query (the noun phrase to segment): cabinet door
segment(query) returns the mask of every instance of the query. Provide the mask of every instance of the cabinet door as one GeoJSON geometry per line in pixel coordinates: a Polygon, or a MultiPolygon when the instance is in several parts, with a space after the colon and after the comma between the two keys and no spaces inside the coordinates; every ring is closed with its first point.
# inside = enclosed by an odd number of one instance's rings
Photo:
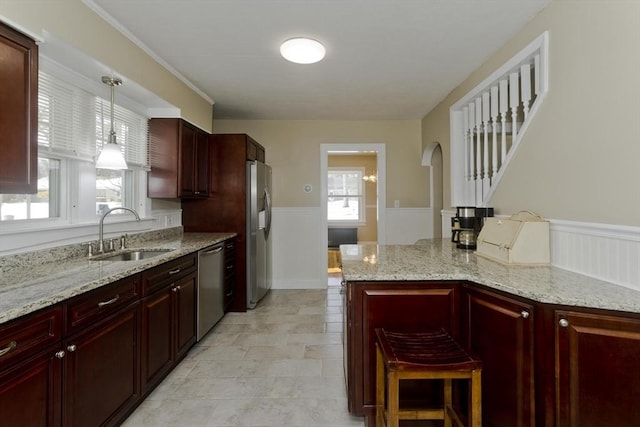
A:
{"type": "Polygon", "coordinates": [[[193,197],[196,193],[196,175],[197,171],[195,170],[196,164],[196,129],[183,123],[181,133],[180,157],[181,157],[179,173],[180,181],[180,197],[193,197]]]}
{"type": "Polygon", "coordinates": [[[403,283],[387,284],[379,283],[368,283],[348,284],[349,302],[353,306],[349,313],[348,344],[349,367],[354,376],[348,379],[348,383],[354,387],[349,390],[349,409],[359,415],[372,414],[375,404],[375,328],[385,328],[392,330],[405,331],[444,328],[456,337],[459,333],[458,311],[459,307],[457,283],[417,283],[411,284],[403,283]]]}
{"type": "Polygon", "coordinates": [[[196,308],[197,286],[197,278],[195,273],[182,279],[173,286],[172,290],[174,301],[174,314],[175,324],[174,328],[175,334],[175,349],[176,361],[181,359],[188,351],[196,341],[196,308]]]}
{"type": "Polygon", "coordinates": [[[467,289],[463,296],[463,333],[466,343],[483,361],[482,384],[482,406],[483,426],[492,427],[510,426],[517,427],[534,426],[535,413],[534,408],[535,393],[534,386],[534,326],[534,311],[532,305],[487,291],[467,289]]]}
{"type": "Polygon", "coordinates": [[[197,197],[208,197],[209,191],[209,143],[210,135],[205,132],[198,130],[196,134],[195,174],[195,193],[197,197]]]}
{"type": "Polygon", "coordinates": [[[168,286],[143,299],[142,304],[141,368],[143,393],[155,387],[172,368],[174,363],[174,357],[172,345],[173,338],[172,333],[172,294],[171,287],[168,286]]]}
{"type": "Polygon", "coordinates": [[[62,360],[55,355],[60,347],[51,347],[40,354],[4,371],[0,371],[0,425],[5,426],[36,427],[56,427],[61,425],[61,374],[62,360]]]}
{"type": "Polygon", "coordinates": [[[106,425],[118,425],[124,417],[135,405],[140,395],[138,333],[140,326],[139,301],[115,315],[67,339],[64,346],[67,353],[64,359],[63,399],[63,426],[68,427],[86,427],[106,425]]]}
{"type": "Polygon", "coordinates": [[[38,47],[34,41],[0,22],[0,82],[3,82],[0,88],[0,155],[0,194],[37,193],[37,134],[38,76],[38,47]]]}
{"type": "Polygon", "coordinates": [[[560,311],[555,311],[556,361],[556,426],[571,427],[631,426],[640,425],[640,406],[637,401],[640,390],[640,370],[638,366],[640,358],[640,320],[629,318],[572,311],[560,311]]]}

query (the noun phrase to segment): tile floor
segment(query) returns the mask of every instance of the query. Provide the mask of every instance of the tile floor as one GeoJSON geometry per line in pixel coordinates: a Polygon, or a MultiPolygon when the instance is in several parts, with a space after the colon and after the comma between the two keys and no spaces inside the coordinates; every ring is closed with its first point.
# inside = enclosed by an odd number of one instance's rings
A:
{"type": "Polygon", "coordinates": [[[344,381],[341,337],[342,329],[342,298],[339,292],[339,282],[334,279],[326,290],[272,290],[255,310],[244,313],[230,313],[200,342],[195,346],[180,364],[137,409],[124,423],[124,427],[267,426],[332,427],[362,427],[365,419],[348,414],[344,381]]]}

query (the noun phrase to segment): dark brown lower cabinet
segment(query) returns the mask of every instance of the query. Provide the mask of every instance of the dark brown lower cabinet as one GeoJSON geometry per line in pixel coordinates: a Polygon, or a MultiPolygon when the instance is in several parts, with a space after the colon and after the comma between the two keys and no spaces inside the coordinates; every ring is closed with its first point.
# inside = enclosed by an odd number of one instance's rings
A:
{"type": "Polygon", "coordinates": [[[113,426],[120,424],[137,403],[140,396],[138,331],[140,330],[140,306],[138,301],[112,316],[65,340],[63,346],[66,351],[64,359],[63,396],[63,426],[68,427],[113,426]]]}
{"type": "Polygon", "coordinates": [[[5,426],[38,427],[53,427],[61,425],[61,383],[62,359],[55,356],[60,346],[54,346],[5,371],[0,371],[0,425],[5,426]]]}
{"type": "Polygon", "coordinates": [[[482,289],[466,288],[462,294],[462,307],[464,343],[483,360],[482,386],[483,427],[524,427],[535,426],[534,341],[534,308],[532,304],[482,289]]]}
{"type": "Polygon", "coordinates": [[[640,406],[638,398],[640,394],[640,318],[569,310],[555,310],[556,382],[556,427],[571,427],[640,426],[640,406]]]}
{"type": "Polygon", "coordinates": [[[175,364],[183,358],[196,341],[196,318],[197,278],[196,273],[194,269],[166,284],[159,289],[152,284],[147,286],[157,290],[142,300],[142,379],[143,393],[151,390],[174,368],[175,364]]]}
{"type": "MultiPolygon", "coordinates": [[[[459,284],[452,282],[436,282],[427,284],[418,282],[355,282],[347,284],[347,295],[345,300],[348,326],[344,339],[346,356],[349,410],[355,414],[373,417],[375,412],[375,328],[386,328],[391,330],[406,331],[424,329],[446,328],[453,336],[459,336],[458,306],[459,284]]],[[[406,395],[414,395],[412,385],[407,382],[409,387],[400,391],[406,395]]]]}

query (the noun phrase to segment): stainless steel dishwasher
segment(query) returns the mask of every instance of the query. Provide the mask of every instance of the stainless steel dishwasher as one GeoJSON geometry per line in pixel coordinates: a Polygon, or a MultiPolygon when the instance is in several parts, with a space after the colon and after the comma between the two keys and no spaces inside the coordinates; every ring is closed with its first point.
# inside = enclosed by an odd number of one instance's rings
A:
{"type": "Polygon", "coordinates": [[[209,331],[224,315],[224,244],[221,243],[204,249],[199,251],[198,264],[198,298],[197,321],[197,340],[200,341],[209,331]]]}

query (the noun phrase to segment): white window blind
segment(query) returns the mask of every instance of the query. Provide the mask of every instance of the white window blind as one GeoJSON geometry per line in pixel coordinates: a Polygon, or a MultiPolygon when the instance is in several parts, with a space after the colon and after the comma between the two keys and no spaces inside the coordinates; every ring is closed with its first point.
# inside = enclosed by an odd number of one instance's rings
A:
{"type": "MultiPolygon", "coordinates": [[[[58,155],[93,161],[107,141],[110,130],[110,102],[43,72],[39,73],[39,88],[38,141],[40,148],[58,155]]],[[[117,137],[117,141],[124,153],[127,164],[144,167],[148,166],[147,153],[147,118],[115,104],[114,113],[114,128],[117,137]]]]}
{"type": "Polygon", "coordinates": [[[88,160],[92,160],[95,155],[95,131],[92,125],[95,121],[95,97],[89,93],[44,73],[40,72],[39,76],[38,129],[38,143],[40,148],[54,154],[88,160]]]}

